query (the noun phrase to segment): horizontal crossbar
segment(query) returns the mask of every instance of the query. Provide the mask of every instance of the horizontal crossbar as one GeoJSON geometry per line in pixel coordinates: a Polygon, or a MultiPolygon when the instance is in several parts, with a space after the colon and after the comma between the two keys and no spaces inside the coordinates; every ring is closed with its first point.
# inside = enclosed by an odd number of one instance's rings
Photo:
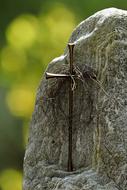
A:
{"type": "Polygon", "coordinates": [[[63,74],[58,74],[50,73],[46,72],[45,75],[46,75],[46,79],[55,78],[66,78],[69,77],[67,78],[74,77],[75,77],[75,75],[63,74]]]}

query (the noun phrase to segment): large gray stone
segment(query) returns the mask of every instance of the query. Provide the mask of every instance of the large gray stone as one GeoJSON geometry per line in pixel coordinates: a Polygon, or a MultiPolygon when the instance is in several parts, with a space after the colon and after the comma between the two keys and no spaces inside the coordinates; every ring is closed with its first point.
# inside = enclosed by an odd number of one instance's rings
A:
{"type": "MultiPolygon", "coordinates": [[[[70,38],[69,42],[75,42],[74,59],[75,69],[81,72],[80,78],[75,80],[76,86],[74,93],[74,106],[73,129],[73,158],[74,172],[67,172],[68,148],[68,80],[64,79],[50,79],[46,80],[44,75],[38,88],[34,112],[32,118],[30,129],[29,142],[26,150],[24,162],[24,190],[100,190],[127,190],[127,11],[125,11],[113,8],[109,8],[98,12],[79,24],[73,32],[70,38]],[[86,74],[90,74],[92,70],[98,78],[86,77],[86,74]]],[[[53,60],[48,66],[47,71],[57,73],[68,73],[69,64],[69,56],[68,48],[66,48],[64,54],[60,57],[53,60]]]]}

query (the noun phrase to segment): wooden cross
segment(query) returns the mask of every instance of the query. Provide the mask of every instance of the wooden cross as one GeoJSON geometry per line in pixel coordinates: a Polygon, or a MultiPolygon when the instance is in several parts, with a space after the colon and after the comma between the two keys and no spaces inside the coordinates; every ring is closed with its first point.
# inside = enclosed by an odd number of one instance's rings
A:
{"type": "Polygon", "coordinates": [[[68,133],[68,138],[69,142],[68,143],[68,170],[69,172],[73,171],[73,167],[72,154],[72,129],[73,113],[73,84],[74,80],[73,82],[73,77],[77,76],[74,74],[73,63],[73,52],[75,44],[73,43],[69,43],[68,45],[69,51],[70,63],[69,74],[58,74],[50,73],[46,72],[46,79],[55,78],[67,78],[69,81],[69,122],[68,131],[69,135],[68,133]]]}

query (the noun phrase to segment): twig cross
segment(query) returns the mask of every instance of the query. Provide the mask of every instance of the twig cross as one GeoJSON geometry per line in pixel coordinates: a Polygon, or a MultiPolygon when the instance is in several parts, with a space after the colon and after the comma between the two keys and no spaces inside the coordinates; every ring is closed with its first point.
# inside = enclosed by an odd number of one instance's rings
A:
{"type": "Polygon", "coordinates": [[[68,135],[68,142],[69,140],[68,145],[68,170],[69,172],[73,171],[73,167],[72,154],[72,129],[73,113],[73,89],[74,91],[73,85],[74,81],[73,77],[76,77],[77,75],[76,76],[74,72],[73,59],[73,52],[75,44],[73,43],[69,43],[68,45],[69,51],[70,63],[69,74],[58,74],[50,73],[46,72],[46,79],[57,78],[67,78],[69,81],[69,106],[68,110],[69,114],[69,118],[68,135]]]}

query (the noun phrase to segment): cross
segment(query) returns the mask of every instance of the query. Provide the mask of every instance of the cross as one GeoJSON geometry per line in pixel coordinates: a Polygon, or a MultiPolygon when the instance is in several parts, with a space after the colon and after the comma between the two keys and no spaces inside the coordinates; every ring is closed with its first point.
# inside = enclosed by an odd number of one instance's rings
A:
{"type": "Polygon", "coordinates": [[[68,44],[69,52],[70,63],[69,68],[69,74],[58,74],[50,73],[46,72],[46,79],[55,78],[67,78],[69,81],[69,111],[68,109],[69,115],[69,119],[68,134],[69,132],[68,137],[68,142],[69,140],[68,145],[68,170],[69,172],[73,171],[73,167],[72,154],[72,129],[73,113],[73,84],[74,80],[73,82],[73,77],[77,76],[74,74],[73,61],[73,52],[75,44],[74,43],[70,43],[68,44]]]}

